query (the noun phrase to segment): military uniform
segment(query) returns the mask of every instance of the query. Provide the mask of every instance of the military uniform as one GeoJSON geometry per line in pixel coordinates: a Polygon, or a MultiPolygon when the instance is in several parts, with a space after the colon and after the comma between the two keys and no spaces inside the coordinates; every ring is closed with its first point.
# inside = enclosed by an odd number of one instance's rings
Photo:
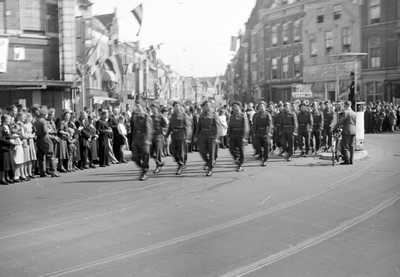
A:
{"type": "Polygon", "coordinates": [[[188,115],[182,112],[180,113],[176,113],[174,112],[171,116],[166,136],[167,137],[172,133],[171,137],[170,152],[174,157],[176,162],[178,163],[178,169],[177,174],[179,175],[183,167],[185,166],[187,157],[186,150],[187,152],[186,145],[187,144],[186,140],[190,140],[191,136],[191,124],[192,124],[188,115]]]}
{"type": "Polygon", "coordinates": [[[325,149],[329,149],[332,145],[332,130],[333,118],[335,113],[330,109],[324,109],[323,112],[324,124],[323,122],[322,141],[322,145],[325,145],[325,149]]]}
{"type": "Polygon", "coordinates": [[[295,113],[296,112],[289,111],[291,112],[284,111],[280,113],[279,122],[279,132],[281,135],[281,139],[280,141],[282,149],[282,153],[288,152],[288,160],[290,160],[293,154],[294,142],[294,134],[297,134],[298,130],[298,124],[297,117],[295,113]]]}
{"type": "Polygon", "coordinates": [[[166,128],[168,124],[166,120],[162,115],[158,114],[156,115],[152,115],[153,130],[152,143],[151,148],[150,150],[152,154],[156,161],[156,170],[161,166],[163,165],[161,157],[162,157],[162,152],[164,139],[163,128],[166,128]]]}
{"type": "Polygon", "coordinates": [[[281,147],[279,131],[276,127],[277,126],[278,126],[280,122],[281,112],[275,112],[273,115],[273,125],[275,126],[273,134],[273,151],[275,151],[276,147],[281,147]]]}
{"type": "Polygon", "coordinates": [[[316,154],[318,152],[321,145],[321,132],[323,129],[324,119],[322,111],[318,110],[316,111],[312,111],[313,121],[313,129],[311,139],[311,146],[315,151],[316,154]],[[315,143],[314,145],[313,137],[315,137],[315,143]]]}
{"type": "Polygon", "coordinates": [[[245,144],[244,139],[248,136],[250,129],[249,123],[246,115],[240,112],[236,113],[233,113],[230,119],[228,126],[227,136],[229,137],[230,145],[229,149],[231,154],[238,163],[239,167],[243,166],[244,160],[245,144]]]}
{"type": "Polygon", "coordinates": [[[220,122],[217,114],[213,112],[209,111],[210,112],[204,112],[200,115],[196,129],[195,137],[197,138],[197,143],[199,150],[200,154],[206,163],[206,166],[210,172],[213,169],[215,157],[216,141],[218,139],[219,129],[220,122]]]}
{"type": "Polygon", "coordinates": [[[149,168],[150,150],[150,146],[152,139],[152,132],[153,130],[151,116],[144,112],[140,112],[135,115],[131,120],[132,140],[132,157],[135,162],[138,166],[142,168],[142,176],[141,180],[147,179],[146,174],[149,168]]]}
{"type": "Polygon", "coordinates": [[[298,115],[297,114],[299,128],[298,131],[298,144],[302,152],[303,157],[304,156],[308,155],[310,148],[310,131],[312,130],[313,126],[313,118],[310,112],[306,111],[300,111],[298,115]],[[304,143],[305,145],[305,150],[304,147],[304,143]]]}
{"type": "Polygon", "coordinates": [[[253,120],[254,140],[253,144],[256,150],[256,153],[260,153],[260,157],[262,157],[263,165],[265,164],[269,157],[270,136],[273,128],[273,124],[271,114],[267,111],[266,111],[255,114],[253,120]]]}

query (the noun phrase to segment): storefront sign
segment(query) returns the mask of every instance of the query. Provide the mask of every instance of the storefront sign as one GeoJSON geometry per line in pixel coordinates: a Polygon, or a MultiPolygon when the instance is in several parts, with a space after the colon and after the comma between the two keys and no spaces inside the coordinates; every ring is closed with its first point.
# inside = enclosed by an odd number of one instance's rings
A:
{"type": "Polygon", "coordinates": [[[332,81],[336,81],[338,77],[341,79],[350,79],[350,72],[354,72],[355,64],[354,62],[347,62],[343,63],[337,63],[322,65],[303,67],[303,82],[313,82],[332,81]]]}
{"type": "Polygon", "coordinates": [[[0,72],[7,72],[7,65],[8,55],[9,39],[7,38],[0,38],[0,72]]]}
{"type": "Polygon", "coordinates": [[[310,84],[297,84],[292,86],[292,99],[299,100],[303,99],[307,99],[312,98],[313,94],[311,88],[312,85],[310,84]]]}

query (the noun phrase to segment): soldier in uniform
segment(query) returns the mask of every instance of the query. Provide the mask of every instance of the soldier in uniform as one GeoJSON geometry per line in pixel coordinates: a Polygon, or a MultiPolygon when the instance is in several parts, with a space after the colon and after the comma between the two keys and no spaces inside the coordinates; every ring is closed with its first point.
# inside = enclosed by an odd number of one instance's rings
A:
{"type": "Polygon", "coordinates": [[[159,109],[160,109],[158,105],[154,104],[151,105],[152,114],[153,132],[151,149],[150,150],[152,155],[155,159],[156,163],[156,168],[153,173],[159,173],[161,169],[162,166],[164,165],[162,161],[162,154],[164,139],[163,128],[167,128],[168,124],[167,119],[161,115],[159,109]]]}
{"type": "Polygon", "coordinates": [[[191,133],[191,127],[192,123],[188,115],[182,111],[182,105],[178,102],[174,102],[173,107],[174,111],[171,116],[167,132],[165,138],[167,138],[172,132],[171,138],[170,153],[174,156],[175,160],[178,164],[178,168],[175,175],[182,175],[182,170],[186,168],[187,150],[187,144],[190,143],[191,133]]]}
{"type": "Polygon", "coordinates": [[[275,113],[273,125],[275,126],[273,137],[274,144],[275,148],[274,148],[272,153],[274,153],[277,146],[278,147],[279,147],[282,153],[281,139],[279,131],[276,127],[277,127],[280,121],[280,118],[284,110],[284,108],[282,104],[280,104],[282,103],[278,104],[278,112],[275,113]]]}
{"type": "Polygon", "coordinates": [[[270,139],[272,135],[273,125],[272,118],[270,114],[266,109],[266,104],[263,100],[258,106],[258,111],[255,115],[253,119],[254,139],[253,143],[255,148],[256,148],[256,152],[260,153],[260,157],[262,158],[262,166],[266,167],[269,153],[270,139]]]}
{"type": "Polygon", "coordinates": [[[292,159],[294,144],[294,139],[297,135],[298,129],[298,124],[297,117],[295,113],[291,111],[291,103],[284,103],[284,110],[281,114],[279,118],[278,128],[281,139],[282,155],[287,152],[288,153],[287,157],[287,161],[291,161],[292,159]]]}
{"type": "Polygon", "coordinates": [[[325,145],[325,149],[326,151],[332,148],[332,134],[331,130],[335,113],[332,109],[331,104],[331,103],[327,101],[324,103],[323,114],[324,122],[323,126],[322,139],[322,145],[325,145]]]}
{"type": "Polygon", "coordinates": [[[240,172],[244,170],[243,166],[244,160],[245,147],[246,139],[250,130],[248,119],[246,115],[241,112],[241,103],[238,101],[232,103],[233,112],[229,121],[228,126],[227,136],[229,137],[230,145],[229,149],[231,154],[234,158],[238,166],[236,171],[240,172]]]}
{"type": "Polygon", "coordinates": [[[214,166],[215,154],[216,145],[218,144],[219,127],[220,123],[218,115],[212,110],[212,105],[210,101],[206,101],[202,104],[203,108],[203,113],[199,116],[198,124],[196,128],[195,139],[198,145],[200,155],[206,163],[205,170],[207,170],[206,176],[212,176],[212,170],[214,166]]]}
{"type": "Polygon", "coordinates": [[[299,129],[298,132],[298,146],[299,144],[301,150],[301,154],[303,157],[307,157],[309,153],[310,147],[310,131],[312,131],[313,125],[313,118],[311,114],[308,110],[308,107],[303,103],[301,104],[300,105],[300,111],[297,116],[298,120],[299,129]],[[305,142],[305,151],[304,149],[304,145],[303,138],[305,142]]]}
{"type": "Polygon", "coordinates": [[[311,113],[313,117],[313,129],[311,138],[311,142],[312,152],[316,151],[315,152],[316,156],[318,153],[319,149],[321,145],[321,131],[323,130],[324,120],[323,112],[318,109],[318,105],[317,102],[313,102],[312,107],[312,113],[311,113]],[[315,143],[314,145],[313,137],[315,137],[315,143]]]}
{"type": "Polygon", "coordinates": [[[152,130],[153,132],[152,121],[150,116],[147,112],[143,102],[137,101],[137,114],[131,118],[132,142],[132,149],[131,147],[133,161],[142,169],[142,174],[140,178],[141,181],[144,181],[148,179],[147,172],[149,168],[150,150],[150,146],[152,139],[152,130]]]}

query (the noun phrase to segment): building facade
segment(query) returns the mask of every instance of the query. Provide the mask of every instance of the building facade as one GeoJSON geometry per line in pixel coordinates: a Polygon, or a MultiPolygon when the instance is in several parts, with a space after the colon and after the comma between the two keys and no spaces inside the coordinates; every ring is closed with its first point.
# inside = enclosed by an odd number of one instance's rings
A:
{"type": "Polygon", "coordinates": [[[362,22],[361,33],[362,46],[361,47],[362,52],[368,53],[368,57],[362,60],[362,89],[361,100],[365,101],[369,103],[378,101],[395,102],[400,104],[400,1],[396,0],[365,0],[361,6],[361,18],[362,22]]]}
{"type": "Polygon", "coordinates": [[[75,7],[68,2],[72,1],[40,0],[5,0],[0,2],[0,95],[0,107],[6,107],[13,104],[20,104],[28,108],[36,103],[55,108],[59,115],[62,109],[71,105],[71,91],[75,66],[70,63],[69,58],[75,54],[68,36],[61,39],[63,33],[74,28],[74,20],[69,17],[75,7]],[[64,55],[59,55],[62,50],[64,55]]]}

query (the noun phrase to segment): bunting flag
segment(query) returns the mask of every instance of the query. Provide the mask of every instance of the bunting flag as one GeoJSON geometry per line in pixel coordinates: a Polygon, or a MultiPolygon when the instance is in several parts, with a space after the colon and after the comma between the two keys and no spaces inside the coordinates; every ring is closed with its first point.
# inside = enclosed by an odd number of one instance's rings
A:
{"type": "Polygon", "coordinates": [[[132,10],[132,12],[138,22],[139,26],[139,28],[138,32],[136,36],[138,36],[140,32],[142,23],[143,15],[143,11],[142,4],[140,4],[140,5],[136,7],[136,8],[132,10]]]}
{"type": "Polygon", "coordinates": [[[123,76],[124,70],[121,57],[117,54],[107,58],[104,62],[105,66],[116,74],[117,78],[121,79],[122,82],[123,80],[123,76]]]}
{"type": "Polygon", "coordinates": [[[239,39],[235,36],[232,36],[231,39],[231,46],[230,51],[231,51],[235,52],[237,47],[237,39],[239,39]]]}

